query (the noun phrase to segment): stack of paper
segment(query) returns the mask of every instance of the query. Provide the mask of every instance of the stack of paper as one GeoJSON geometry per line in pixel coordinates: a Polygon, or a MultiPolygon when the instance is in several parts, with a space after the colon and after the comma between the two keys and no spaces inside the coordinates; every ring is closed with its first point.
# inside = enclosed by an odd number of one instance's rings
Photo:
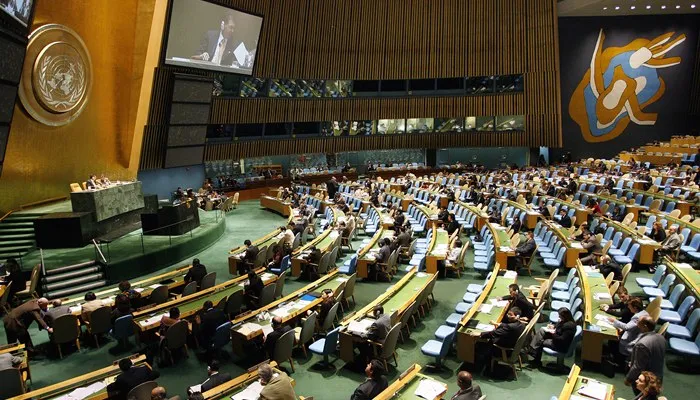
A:
{"type": "Polygon", "coordinates": [[[427,274],[423,272],[418,272],[417,274],[416,272],[416,277],[422,278],[426,276],[427,274]]]}
{"type": "Polygon", "coordinates": [[[491,299],[490,302],[493,306],[500,307],[500,308],[505,307],[508,305],[508,301],[507,300],[503,300],[491,299]]]}
{"type": "Polygon", "coordinates": [[[488,324],[478,323],[475,328],[482,331],[487,332],[494,330],[495,328],[492,324],[488,324]]]}
{"type": "Polygon", "coordinates": [[[267,324],[269,325],[263,325],[262,328],[263,334],[266,336],[272,332],[274,330],[271,324],[267,324]]]}
{"type": "Polygon", "coordinates": [[[499,250],[502,252],[507,252],[512,251],[512,248],[508,246],[500,246],[499,250]]]}
{"type": "Polygon", "coordinates": [[[488,314],[490,313],[493,307],[491,304],[482,304],[479,310],[479,311],[483,313],[488,314]]]}
{"type": "Polygon", "coordinates": [[[357,335],[361,335],[365,334],[374,321],[375,320],[369,319],[364,319],[357,321],[351,321],[347,328],[349,332],[357,335]]]}
{"type": "Polygon", "coordinates": [[[243,324],[238,330],[238,332],[246,336],[254,332],[262,329],[262,327],[255,323],[250,322],[243,324]]]}
{"type": "Polygon", "coordinates": [[[418,388],[415,390],[414,394],[419,397],[429,400],[433,400],[437,398],[442,394],[446,392],[446,388],[442,383],[429,379],[424,379],[420,381],[418,388]]]}
{"type": "Polygon", "coordinates": [[[139,293],[143,292],[146,289],[142,288],[134,288],[135,291],[139,293]]]}
{"type": "Polygon", "coordinates": [[[594,293],[593,297],[597,300],[606,299],[610,299],[612,298],[610,294],[611,293],[603,292],[596,292],[598,293],[594,293]]]}
{"type": "Polygon", "coordinates": [[[583,247],[580,242],[573,242],[572,241],[571,246],[574,248],[578,249],[582,249],[583,247]]]}
{"type": "Polygon", "coordinates": [[[145,327],[159,322],[162,318],[163,316],[167,316],[169,314],[165,313],[163,313],[151,317],[139,322],[140,325],[145,327]]]}
{"type": "Polygon", "coordinates": [[[80,313],[82,309],[81,305],[77,305],[69,308],[71,314],[73,314],[80,313]]]}
{"type": "Polygon", "coordinates": [[[152,289],[155,289],[161,286],[162,285],[155,283],[157,284],[150,285],[148,286],[152,289]]]}
{"type": "Polygon", "coordinates": [[[232,400],[258,400],[263,387],[258,380],[252,383],[242,391],[238,393],[231,397],[232,400]]]}
{"type": "Polygon", "coordinates": [[[507,278],[511,279],[512,278],[516,278],[517,276],[517,272],[515,271],[509,270],[504,273],[504,277],[507,278]]]}
{"type": "Polygon", "coordinates": [[[590,380],[586,385],[581,387],[578,391],[578,395],[579,394],[599,400],[605,400],[607,393],[607,388],[604,384],[590,380]]]}
{"type": "Polygon", "coordinates": [[[690,264],[686,263],[680,263],[675,265],[679,268],[687,269],[691,269],[693,268],[690,264]]]}
{"type": "Polygon", "coordinates": [[[341,282],[345,282],[349,279],[345,277],[339,277],[335,279],[337,280],[335,281],[341,282]]]}

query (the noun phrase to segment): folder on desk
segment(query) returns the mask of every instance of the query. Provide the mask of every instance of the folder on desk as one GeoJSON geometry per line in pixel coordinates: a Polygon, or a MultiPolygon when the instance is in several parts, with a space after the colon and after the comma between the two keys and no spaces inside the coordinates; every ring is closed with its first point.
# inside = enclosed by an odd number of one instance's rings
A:
{"type": "Polygon", "coordinates": [[[590,380],[586,385],[581,387],[578,391],[578,393],[584,396],[593,398],[599,400],[605,400],[607,393],[607,389],[606,385],[598,382],[594,382],[590,380]]]}

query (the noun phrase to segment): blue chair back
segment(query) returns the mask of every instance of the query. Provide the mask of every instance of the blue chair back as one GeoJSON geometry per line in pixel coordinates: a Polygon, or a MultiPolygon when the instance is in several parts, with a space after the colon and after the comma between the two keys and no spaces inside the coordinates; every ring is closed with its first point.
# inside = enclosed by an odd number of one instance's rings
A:
{"type": "Polygon", "coordinates": [[[624,239],[619,249],[621,252],[626,253],[629,248],[632,241],[633,240],[629,237],[628,237],[624,239]]]}
{"type": "Polygon", "coordinates": [[[652,279],[658,287],[659,283],[660,285],[661,280],[665,273],[667,268],[664,264],[658,266],[653,276],[652,275],[652,279]]]}
{"type": "Polygon", "coordinates": [[[357,255],[353,255],[350,260],[349,269],[349,274],[351,274],[355,273],[357,264],[357,255]]]}
{"type": "Polygon", "coordinates": [[[336,350],[338,344],[339,336],[339,331],[341,327],[340,326],[331,330],[326,334],[325,339],[323,353],[325,355],[333,354],[336,350]]]}
{"type": "Polygon", "coordinates": [[[232,324],[229,320],[216,328],[212,344],[213,348],[217,349],[221,349],[230,342],[231,338],[231,328],[232,324]]]}
{"type": "Polygon", "coordinates": [[[622,232],[616,232],[613,237],[612,240],[612,245],[610,246],[617,247],[620,243],[620,241],[622,237],[622,232]]]}
{"type": "Polygon", "coordinates": [[[456,325],[453,330],[445,337],[442,343],[440,350],[440,358],[445,358],[447,355],[452,346],[453,341],[456,333],[457,327],[456,325]]]}
{"type": "Polygon", "coordinates": [[[669,301],[672,305],[674,309],[675,309],[678,304],[681,295],[684,291],[686,287],[682,284],[677,284],[673,289],[668,299],[669,301]]]}
{"type": "Polygon", "coordinates": [[[125,339],[133,335],[134,335],[133,320],[133,315],[126,315],[116,319],[114,325],[112,332],[112,336],[118,339],[125,339]]]}
{"type": "Polygon", "coordinates": [[[572,297],[573,303],[569,303],[571,304],[570,311],[573,312],[577,311],[580,307],[583,301],[578,295],[581,291],[579,287],[578,289],[580,290],[572,292],[572,297]]]}
{"type": "Polygon", "coordinates": [[[627,255],[630,259],[634,261],[636,258],[640,245],[637,243],[635,243],[631,248],[627,255]]]}
{"type": "Polygon", "coordinates": [[[288,255],[286,256],[284,256],[281,262],[280,271],[280,273],[285,271],[289,268],[290,264],[290,256],[288,255]]]}
{"type": "Polygon", "coordinates": [[[695,234],[692,239],[689,246],[693,248],[697,251],[700,246],[700,233],[696,234],[695,234]]]}
{"type": "Polygon", "coordinates": [[[685,326],[691,334],[696,330],[697,326],[700,321],[700,308],[697,308],[693,310],[693,311],[688,319],[688,320],[685,326]]]}
{"type": "Polygon", "coordinates": [[[678,313],[681,319],[681,321],[685,319],[688,313],[695,302],[695,298],[692,296],[687,296],[683,301],[678,309],[678,313]]]}
{"type": "Polygon", "coordinates": [[[664,294],[668,294],[671,285],[675,282],[676,276],[673,274],[668,274],[664,279],[662,283],[659,288],[660,290],[664,292],[664,294]]]}
{"type": "Polygon", "coordinates": [[[575,335],[568,349],[567,350],[566,357],[572,357],[574,353],[579,341],[581,341],[582,337],[582,327],[579,325],[577,325],[575,335]]]}

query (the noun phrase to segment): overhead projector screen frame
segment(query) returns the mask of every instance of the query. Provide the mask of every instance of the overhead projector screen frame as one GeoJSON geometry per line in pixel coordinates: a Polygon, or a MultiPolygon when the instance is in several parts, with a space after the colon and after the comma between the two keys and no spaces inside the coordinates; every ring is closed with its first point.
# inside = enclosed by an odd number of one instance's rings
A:
{"type": "MultiPolygon", "coordinates": [[[[160,58],[161,60],[161,65],[178,66],[188,68],[240,75],[248,76],[252,76],[256,65],[265,19],[263,15],[250,12],[242,9],[221,4],[215,0],[169,0],[166,21],[163,28],[163,35],[160,58]],[[173,24],[173,12],[175,7],[175,3],[186,3],[184,2],[200,3],[222,8],[222,12],[232,11],[240,24],[240,15],[247,17],[259,18],[260,22],[259,28],[256,35],[251,36],[247,35],[241,40],[238,39],[234,30],[233,43],[244,44],[246,50],[255,49],[255,55],[252,59],[252,65],[240,67],[232,67],[213,64],[198,60],[191,60],[194,51],[186,52],[181,51],[176,56],[170,54],[171,36],[173,24]],[[246,46],[246,39],[249,39],[257,37],[255,46],[246,46]]],[[[213,24],[206,25],[206,29],[192,28],[189,35],[195,38],[190,40],[200,43],[207,33],[219,28],[213,24]]]]}

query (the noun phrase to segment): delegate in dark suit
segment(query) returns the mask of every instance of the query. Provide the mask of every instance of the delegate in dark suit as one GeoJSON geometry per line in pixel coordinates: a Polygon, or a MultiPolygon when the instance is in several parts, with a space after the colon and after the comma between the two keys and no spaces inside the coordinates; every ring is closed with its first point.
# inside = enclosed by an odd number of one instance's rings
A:
{"type": "Polygon", "coordinates": [[[274,354],[276,343],[280,338],[284,334],[292,330],[290,327],[282,323],[281,318],[275,317],[272,322],[274,330],[267,335],[264,343],[264,347],[268,355],[272,357],[274,354]]]}
{"type": "Polygon", "coordinates": [[[192,266],[185,276],[184,280],[187,283],[193,281],[197,282],[197,287],[201,286],[201,282],[203,277],[207,275],[207,271],[206,266],[200,263],[198,259],[195,259],[192,266]]]}
{"type": "Polygon", "coordinates": [[[479,385],[474,385],[467,389],[463,389],[454,394],[451,400],[477,400],[482,397],[482,393],[481,389],[479,385]]]}
{"type": "Polygon", "coordinates": [[[373,399],[388,387],[388,382],[385,376],[379,376],[379,377],[366,380],[356,388],[350,400],[369,400],[373,399]]]}
{"type": "Polygon", "coordinates": [[[528,233],[526,241],[518,245],[515,250],[516,256],[508,259],[508,269],[517,271],[524,266],[523,257],[530,257],[534,253],[536,246],[535,240],[532,235],[528,233]]]}
{"type": "Polygon", "coordinates": [[[40,307],[40,300],[35,299],[28,301],[13,309],[5,316],[3,321],[8,343],[13,343],[19,340],[22,343],[26,344],[29,351],[33,349],[31,338],[28,332],[28,327],[35,321],[39,324],[41,328],[46,329],[50,328],[44,320],[42,314],[42,306],[45,311],[49,301],[45,299],[41,300],[47,303],[40,307]]]}
{"type": "Polygon", "coordinates": [[[561,226],[565,228],[569,228],[572,226],[572,222],[570,217],[569,216],[565,214],[566,215],[563,215],[559,222],[561,226]]]}
{"type": "MultiPolygon", "coordinates": [[[[126,399],[128,394],[132,389],[140,384],[157,379],[160,375],[157,371],[153,371],[146,366],[132,366],[130,360],[128,360],[129,367],[118,376],[115,381],[107,386],[107,390],[111,397],[122,399],[126,399]]],[[[123,360],[119,362],[122,369],[122,365],[123,360]]]]}
{"type": "Polygon", "coordinates": [[[642,371],[649,371],[655,374],[658,378],[663,378],[664,366],[664,358],[666,346],[666,342],[663,336],[657,333],[651,331],[642,333],[633,347],[630,362],[630,368],[625,379],[633,384],[642,371]]]}
{"type": "MultiPolygon", "coordinates": [[[[219,41],[225,39],[221,36],[221,32],[217,30],[207,31],[200,44],[199,55],[200,55],[206,52],[209,56],[207,61],[213,61],[219,41]]],[[[222,50],[223,52],[219,65],[231,66],[234,60],[234,56],[233,52],[238,45],[239,44],[230,39],[225,40],[225,45],[222,50]]]]}
{"type": "Polygon", "coordinates": [[[200,344],[203,348],[208,348],[214,336],[217,327],[228,321],[228,319],[223,311],[217,308],[213,308],[213,304],[209,301],[206,301],[204,309],[207,310],[203,312],[199,318],[200,322],[198,335],[200,344]]]}
{"type": "Polygon", "coordinates": [[[391,327],[391,320],[389,315],[385,314],[381,314],[370,326],[368,330],[366,335],[367,339],[380,343],[383,343],[386,338],[391,327]]]}
{"type": "Polygon", "coordinates": [[[231,380],[231,374],[224,372],[220,373],[211,374],[208,379],[201,384],[201,392],[203,393],[228,381],[231,380]]]}
{"type": "Polygon", "coordinates": [[[509,295],[501,298],[502,300],[506,300],[511,301],[509,309],[518,308],[520,316],[525,318],[530,319],[534,316],[534,306],[520,290],[517,284],[510,284],[509,287],[509,295]]]}
{"type": "Polygon", "coordinates": [[[544,346],[565,354],[574,338],[576,331],[576,323],[573,321],[560,322],[555,325],[554,333],[549,333],[544,327],[539,330],[531,342],[531,347],[535,350],[534,361],[537,363],[541,362],[541,358],[544,346]]]}
{"type": "Polygon", "coordinates": [[[481,334],[481,338],[491,340],[493,344],[497,345],[501,347],[509,348],[513,348],[525,327],[526,326],[519,321],[515,321],[511,322],[503,322],[495,329],[489,332],[484,332],[481,334]]]}
{"type": "Polygon", "coordinates": [[[251,245],[247,247],[245,252],[242,257],[242,262],[238,264],[238,272],[240,276],[246,273],[248,268],[254,267],[257,257],[259,253],[259,248],[255,245],[251,245]]]}

